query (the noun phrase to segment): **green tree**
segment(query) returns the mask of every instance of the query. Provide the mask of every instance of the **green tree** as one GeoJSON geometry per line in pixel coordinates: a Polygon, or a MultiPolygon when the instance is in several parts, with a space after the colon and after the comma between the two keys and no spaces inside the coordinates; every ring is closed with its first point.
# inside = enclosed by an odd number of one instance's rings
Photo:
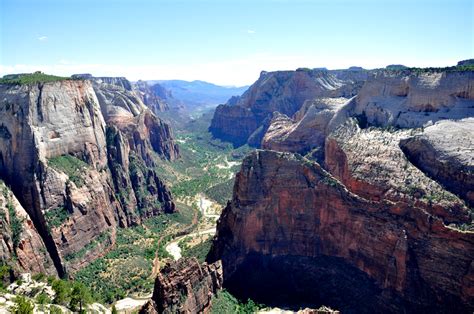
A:
{"type": "Polygon", "coordinates": [[[26,298],[22,296],[17,296],[15,299],[15,304],[13,307],[12,312],[16,314],[32,314],[34,309],[34,307],[33,303],[26,298]]]}
{"type": "Polygon", "coordinates": [[[52,286],[52,287],[56,294],[54,299],[54,303],[62,305],[66,305],[67,304],[70,297],[70,288],[69,284],[65,281],[58,279],[57,279],[53,281],[52,286]]]}
{"type": "Polygon", "coordinates": [[[71,294],[70,306],[71,310],[75,311],[79,308],[79,312],[82,313],[83,311],[83,307],[84,307],[89,304],[92,303],[93,300],[90,292],[84,284],[79,282],[75,282],[73,286],[71,294]]]}
{"type": "Polygon", "coordinates": [[[47,304],[51,303],[51,300],[47,294],[43,292],[44,293],[40,293],[37,297],[36,295],[36,303],[37,303],[41,305],[47,304]]]}
{"type": "Polygon", "coordinates": [[[113,305],[111,311],[112,314],[117,314],[118,312],[115,306],[116,305],[113,305]]]}
{"type": "Polygon", "coordinates": [[[39,308],[43,311],[44,311],[45,305],[51,303],[51,299],[50,298],[46,293],[43,292],[36,296],[36,303],[39,304],[39,308]]]}

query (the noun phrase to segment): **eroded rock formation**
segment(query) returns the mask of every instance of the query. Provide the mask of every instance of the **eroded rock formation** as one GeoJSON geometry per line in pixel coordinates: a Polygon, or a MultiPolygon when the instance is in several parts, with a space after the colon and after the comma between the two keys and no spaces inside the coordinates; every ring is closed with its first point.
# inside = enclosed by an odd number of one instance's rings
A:
{"type": "Polygon", "coordinates": [[[138,81],[134,87],[139,96],[144,104],[149,108],[156,114],[169,110],[169,106],[166,101],[166,97],[170,97],[171,96],[170,92],[158,84],[151,86],[145,81],[138,81]]]}
{"type": "Polygon", "coordinates": [[[299,69],[295,71],[262,72],[259,79],[238,99],[231,99],[228,104],[219,106],[216,111],[209,129],[215,137],[232,142],[236,146],[244,144],[265,119],[272,115],[276,111],[289,117],[293,116],[303,105],[305,101],[320,97],[344,97],[349,98],[356,95],[367,75],[366,71],[342,71],[335,72],[324,70],[299,69]]]}
{"type": "Polygon", "coordinates": [[[203,313],[210,307],[212,298],[222,286],[222,268],[220,262],[209,264],[205,263],[201,264],[194,258],[187,258],[171,262],[162,269],[156,279],[152,298],[142,309],[139,313],[203,313]]]}
{"type": "Polygon", "coordinates": [[[376,200],[354,193],[318,164],[293,154],[268,151],[257,151],[246,158],[236,179],[233,198],[224,211],[219,221],[217,235],[208,258],[209,263],[221,260],[224,274],[224,287],[244,299],[248,297],[271,304],[325,304],[344,311],[367,312],[379,311],[396,312],[444,312],[448,311],[471,312],[474,306],[474,234],[447,227],[435,213],[429,213],[415,202],[396,201],[387,199],[376,200]]]}
{"type": "Polygon", "coordinates": [[[43,273],[53,275],[57,274],[53,262],[48,254],[41,236],[39,235],[27,213],[7,186],[2,182],[0,182],[0,227],[2,236],[0,240],[0,261],[8,261],[17,260],[16,271],[27,271],[33,273],[43,273]]]}
{"type": "Polygon", "coordinates": [[[0,176],[9,185],[28,215],[41,238],[60,276],[78,269],[109,250],[115,242],[115,231],[117,226],[126,227],[140,222],[143,217],[174,211],[174,205],[169,191],[153,169],[155,158],[174,159],[180,154],[171,137],[170,127],[151,113],[131,89],[130,82],[122,78],[101,79],[88,80],[68,80],[57,82],[22,85],[0,85],[0,176]],[[126,203],[122,197],[125,190],[130,201],[126,203]],[[124,167],[119,176],[118,165],[124,167]],[[114,138],[120,133],[119,140],[114,138]]]}
{"type": "MultiPolygon", "coordinates": [[[[471,119],[474,115],[473,71],[417,71],[402,69],[371,71],[359,92],[351,99],[320,95],[306,100],[298,111],[286,114],[272,107],[271,99],[281,97],[281,89],[266,90],[259,84],[254,85],[266,93],[266,100],[260,102],[252,100],[247,112],[263,107],[275,110],[267,120],[259,120],[257,128],[263,148],[309,155],[318,164],[294,154],[259,151],[246,158],[236,180],[233,198],[224,211],[218,225],[218,232],[207,262],[222,261],[225,287],[244,299],[248,297],[271,304],[326,304],[345,311],[366,312],[380,311],[397,312],[441,312],[456,311],[470,313],[474,307],[474,266],[473,262],[474,243],[472,203],[473,188],[472,175],[473,150],[471,140],[474,130],[471,119]]],[[[333,75],[342,80],[341,73],[333,75]]],[[[223,116],[216,112],[214,119],[223,116]]],[[[249,138],[256,138],[256,130],[249,138]]]]}
{"type": "Polygon", "coordinates": [[[329,134],[328,125],[334,115],[344,104],[348,102],[347,98],[341,97],[339,98],[318,98],[311,100],[305,102],[300,110],[294,114],[293,119],[279,113],[275,113],[261,142],[262,148],[280,151],[297,152],[303,155],[316,148],[318,150],[315,154],[319,160],[323,158],[323,149],[327,135],[329,134]]]}
{"type": "Polygon", "coordinates": [[[445,188],[453,193],[458,195],[467,202],[469,206],[474,207],[474,118],[468,118],[458,121],[445,120],[439,122],[432,126],[425,128],[423,133],[401,141],[400,146],[407,155],[411,162],[430,176],[442,184],[445,188]]]}
{"type": "Polygon", "coordinates": [[[474,115],[474,72],[470,71],[458,72],[434,72],[418,73],[407,70],[403,71],[376,71],[368,79],[354,100],[355,106],[353,111],[355,115],[362,115],[368,124],[374,126],[394,126],[404,128],[414,128],[428,125],[442,119],[460,119],[474,115]]]}

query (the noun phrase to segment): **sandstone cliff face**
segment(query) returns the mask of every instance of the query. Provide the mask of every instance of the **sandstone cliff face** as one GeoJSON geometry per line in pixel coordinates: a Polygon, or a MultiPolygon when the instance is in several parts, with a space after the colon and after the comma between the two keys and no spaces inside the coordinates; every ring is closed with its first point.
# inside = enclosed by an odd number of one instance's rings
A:
{"type": "Polygon", "coordinates": [[[2,236],[0,240],[0,260],[2,264],[10,264],[10,266],[17,267],[15,271],[22,272],[38,273],[40,272],[51,275],[57,274],[56,270],[43,242],[41,237],[36,230],[33,223],[24,209],[10,190],[6,187],[4,183],[0,181],[0,227],[2,236]],[[14,260],[18,261],[12,265],[14,260]]]}
{"type": "Polygon", "coordinates": [[[262,148],[280,151],[297,152],[301,154],[305,154],[315,148],[320,150],[318,154],[321,159],[326,137],[329,133],[328,129],[328,125],[337,110],[343,106],[349,99],[341,97],[339,98],[318,98],[306,101],[298,112],[297,111],[292,119],[280,114],[275,114],[262,140],[262,148]]]}
{"type": "Polygon", "coordinates": [[[236,146],[240,146],[245,144],[252,133],[257,129],[258,125],[257,119],[250,109],[238,106],[219,105],[216,109],[209,130],[214,136],[223,140],[231,142],[236,146]]]}
{"type": "Polygon", "coordinates": [[[222,288],[222,268],[220,262],[209,264],[205,263],[201,264],[194,258],[187,258],[172,262],[162,269],[156,279],[152,298],[142,309],[139,313],[201,313],[209,309],[213,295],[222,288]]]}
{"type": "Polygon", "coordinates": [[[167,93],[165,89],[158,84],[156,84],[153,86],[149,86],[147,82],[143,81],[138,81],[134,86],[135,91],[139,96],[141,100],[150,110],[156,114],[169,110],[169,107],[165,99],[167,93]]]}
{"type": "Polygon", "coordinates": [[[368,125],[379,126],[395,126],[405,128],[414,128],[428,125],[443,119],[460,119],[474,115],[474,72],[470,71],[462,72],[439,72],[417,73],[408,71],[379,71],[372,74],[360,91],[355,100],[354,114],[366,116],[368,125]]]}
{"type": "Polygon", "coordinates": [[[448,120],[441,121],[432,126],[426,128],[422,134],[402,140],[399,145],[407,155],[411,162],[430,176],[442,184],[446,189],[459,196],[467,202],[469,206],[474,207],[474,126],[474,118],[468,118],[456,122],[448,120]]]}
{"type": "Polygon", "coordinates": [[[116,85],[80,80],[71,80],[41,84],[21,85],[0,85],[0,177],[6,181],[25,209],[39,234],[42,238],[60,276],[65,275],[67,270],[73,272],[106,252],[115,243],[115,230],[118,225],[125,227],[140,222],[141,218],[174,210],[171,194],[153,170],[146,169],[157,158],[173,159],[178,156],[177,147],[172,140],[169,127],[150,112],[133,93],[127,90],[128,86],[123,79],[109,81],[116,85]],[[123,165],[127,165],[125,159],[136,159],[135,165],[143,165],[141,170],[126,169],[122,177],[116,176],[114,149],[120,151],[123,165]],[[119,149],[113,145],[118,141],[106,140],[107,125],[122,133],[119,149]],[[133,192],[129,202],[124,202],[121,198],[122,187],[133,192]]]}
{"type": "Polygon", "coordinates": [[[442,218],[445,223],[471,223],[470,211],[459,198],[447,191],[439,184],[427,176],[411,163],[400,148],[399,143],[411,137],[415,131],[411,130],[387,131],[379,129],[360,129],[355,120],[351,120],[330,135],[326,141],[325,156],[325,164],[327,169],[351,191],[367,199],[376,201],[389,200],[396,202],[404,202],[422,208],[432,215],[442,218]]]}
{"type": "MultiPolygon", "coordinates": [[[[91,84],[85,81],[63,81],[54,83],[17,86],[1,86],[0,94],[2,98],[0,103],[2,129],[6,135],[2,137],[0,145],[0,174],[11,187],[17,197],[30,216],[34,224],[44,241],[60,275],[64,274],[65,257],[72,254],[104,233],[114,228],[113,205],[110,200],[110,194],[114,193],[109,187],[106,176],[100,174],[107,166],[107,159],[105,137],[105,125],[91,84]],[[71,160],[82,160],[84,168],[79,171],[76,183],[63,171],[50,165],[50,159],[68,155],[71,160]],[[49,215],[54,217],[57,212],[64,212],[64,220],[53,225],[45,218],[49,215]],[[81,187],[78,181],[86,183],[81,187]]],[[[101,254],[100,246],[94,254],[101,254]]]]}
{"type": "Polygon", "coordinates": [[[415,203],[378,200],[354,194],[339,181],[317,164],[292,154],[258,150],[245,159],[237,176],[232,200],[225,209],[218,223],[217,235],[208,258],[208,262],[222,261],[224,286],[241,297],[252,297],[258,301],[288,304],[325,304],[344,311],[370,312],[376,311],[397,312],[440,312],[455,311],[469,313],[474,309],[474,233],[460,231],[447,227],[443,221],[415,203]]]}
{"type": "Polygon", "coordinates": [[[325,70],[308,70],[303,69],[295,71],[262,72],[260,77],[238,100],[232,99],[231,103],[217,107],[210,129],[215,137],[230,141],[237,145],[247,142],[249,137],[268,116],[277,111],[290,117],[298,111],[306,100],[310,100],[319,97],[351,97],[356,94],[361,85],[357,78],[341,80],[329,71],[325,70]],[[239,134],[236,130],[242,130],[239,134]]]}

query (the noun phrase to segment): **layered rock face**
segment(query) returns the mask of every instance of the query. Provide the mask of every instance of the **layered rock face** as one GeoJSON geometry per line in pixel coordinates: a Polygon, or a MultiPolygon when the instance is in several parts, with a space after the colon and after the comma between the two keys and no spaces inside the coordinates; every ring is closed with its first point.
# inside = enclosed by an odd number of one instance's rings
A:
{"type": "MultiPolygon", "coordinates": [[[[474,243],[472,203],[472,163],[474,156],[471,140],[474,128],[473,72],[419,72],[402,69],[394,71],[380,70],[371,72],[357,95],[351,99],[319,96],[308,100],[292,115],[276,112],[260,125],[263,148],[308,155],[319,164],[293,154],[270,151],[259,151],[246,158],[236,179],[233,198],[224,211],[218,224],[218,231],[207,262],[222,261],[225,287],[238,296],[278,305],[326,304],[343,311],[366,312],[380,311],[395,312],[472,312],[474,305],[474,266],[473,262],[474,243]]],[[[344,73],[333,73],[341,80],[344,73]]],[[[270,98],[280,95],[276,92],[270,98]]]]}
{"type": "Polygon", "coordinates": [[[140,97],[143,103],[149,108],[156,114],[169,110],[169,107],[166,101],[166,97],[172,96],[163,87],[158,84],[152,85],[154,86],[149,86],[147,82],[143,81],[139,81],[135,84],[134,88],[140,97]]]}
{"type": "Polygon", "coordinates": [[[217,108],[209,130],[215,137],[230,141],[236,145],[240,145],[247,142],[252,133],[258,128],[263,121],[277,111],[290,117],[300,109],[306,100],[310,100],[319,97],[345,97],[349,98],[355,95],[360,87],[359,73],[353,75],[348,72],[344,78],[342,74],[340,79],[330,71],[324,70],[313,70],[301,69],[296,71],[262,72],[259,79],[237,100],[233,99],[227,104],[217,108]]]}
{"type": "Polygon", "coordinates": [[[6,186],[3,182],[0,182],[0,227],[2,236],[0,240],[0,262],[5,263],[16,259],[18,264],[12,266],[18,266],[17,271],[27,271],[33,273],[43,273],[51,275],[57,274],[53,262],[48,254],[44,243],[34,226],[33,223],[24,209],[10,190],[6,186]]]}
{"type": "Polygon", "coordinates": [[[221,262],[210,264],[205,263],[201,264],[194,258],[178,260],[166,265],[160,272],[156,280],[152,298],[142,309],[139,313],[201,313],[209,309],[213,295],[221,289],[223,280],[221,262]]]}
{"type": "Polygon", "coordinates": [[[372,74],[354,100],[353,114],[363,116],[369,126],[394,126],[404,128],[415,128],[428,125],[443,119],[460,119],[474,115],[474,72],[470,71],[460,72],[438,72],[416,73],[408,71],[378,71],[372,74]]]}
{"type": "MultiPolygon", "coordinates": [[[[2,97],[0,107],[2,129],[7,136],[2,137],[0,145],[0,174],[9,185],[30,216],[36,228],[43,239],[60,275],[64,275],[65,256],[70,256],[104,233],[111,234],[114,227],[113,210],[114,204],[109,200],[113,192],[108,183],[108,176],[103,174],[107,166],[107,156],[105,138],[105,124],[94,92],[90,83],[86,81],[63,81],[45,84],[16,86],[1,86],[0,93],[2,97]],[[78,161],[82,169],[76,171],[77,180],[71,179],[62,167],[54,167],[50,165],[52,159],[61,156],[69,156],[67,161],[78,161]],[[57,216],[61,212],[65,221],[49,222],[46,215],[57,216]]],[[[91,255],[100,254],[100,245],[96,251],[90,250],[91,255]]],[[[63,160],[57,159],[60,164],[63,160]]]]}
{"type": "MultiPolygon", "coordinates": [[[[349,190],[367,199],[376,201],[385,200],[390,200],[394,202],[404,202],[422,208],[430,214],[441,218],[446,224],[453,223],[471,223],[470,213],[464,202],[455,195],[445,190],[439,183],[432,179],[410,162],[399,146],[400,142],[409,141],[419,136],[414,136],[415,130],[408,130],[388,131],[380,129],[360,129],[355,120],[350,120],[329,135],[326,142],[325,153],[325,165],[328,171],[341,181],[349,190]]],[[[470,160],[474,154],[465,152],[465,159],[470,160]]]]}
{"type": "Polygon", "coordinates": [[[426,128],[422,134],[401,141],[400,146],[413,164],[433,178],[440,182],[446,189],[459,196],[466,201],[469,206],[474,207],[474,118],[468,118],[456,122],[449,120],[441,121],[432,126],[426,128]]]}
{"type": "Polygon", "coordinates": [[[262,148],[280,151],[297,152],[301,154],[305,154],[315,148],[320,149],[316,154],[321,159],[324,145],[325,145],[325,140],[328,134],[328,125],[334,115],[342,106],[348,102],[347,98],[342,97],[338,98],[318,98],[311,100],[305,102],[300,110],[294,114],[293,119],[281,114],[275,113],[261,142],[262,148]]]}
{"type": "Polygon", "coordinates": [[[171,194],[154,171],[146,169],[157,158],[173,159],[178,155],[177,147],[172,141],[169,127],[150,112],[133,92],[128,91],[128,81],[122,79],[112,80],[108,84],[83,80],[69,80],[58,82],[23,85],[0,85],[0,177],[4,179],[25,209],[43,241],[59,275],[64,276],[68,270],[72,272],[105,253],[115,243],[115,230],[118,225],[125,227],[140,222],[141,218],[174,210],[171,194]],[[136,160],[135,165],[143,165],[141,170],[134,170],[129,167],[118,176],[116,163],[128,166],[126,160],[136,160]],[[121,134],[121,142],[105,136],[109,127],[121,134]],[[131,202],[126,202],[121,199],[124,186],[128,192],[131,202]],[[117,160],[117,150],[123,159],[117,160]]]}
{"type": "Polygon", "coordinates": [[[257,151],[246,158],[236,178],[233,198],[224,211],[218,223],[217,235],[207,259],[209,263],[221,260],[223,269],[225,287],[238,296],[278,305],[325,304],[343,311],[364,312],[384,311],[389,312],[441,312],[454,311],[469,313],[474,309],[474,233],[461,231],[446,226],[440,216],[414,201],[378,199],[364,195],[357,195],[318,164],[293,154],[268,151],[257,151]]]}

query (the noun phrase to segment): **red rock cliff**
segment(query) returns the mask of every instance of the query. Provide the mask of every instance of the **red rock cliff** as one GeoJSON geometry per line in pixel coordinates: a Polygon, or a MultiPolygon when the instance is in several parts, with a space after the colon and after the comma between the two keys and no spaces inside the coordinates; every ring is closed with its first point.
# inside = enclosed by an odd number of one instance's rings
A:
{"type": "Polygon", "coordinates": [[[454,311],[469,313],[474,309],[474,233],[461,231],[445,226],[442,220],[414,204],[384,200],[370,200],[352,193],[339,181],[317,164],[292,154],[267,151],[257,151],[246,158],[236,179],[233,198],[224,211],[219,221],[217,234],[207,262],[222,261],[224,286],[241,297],[252,297],[263,302],[301,305],[309,303],[325,304],[339,309],[360,312],[441,312],[454,311]]]}

